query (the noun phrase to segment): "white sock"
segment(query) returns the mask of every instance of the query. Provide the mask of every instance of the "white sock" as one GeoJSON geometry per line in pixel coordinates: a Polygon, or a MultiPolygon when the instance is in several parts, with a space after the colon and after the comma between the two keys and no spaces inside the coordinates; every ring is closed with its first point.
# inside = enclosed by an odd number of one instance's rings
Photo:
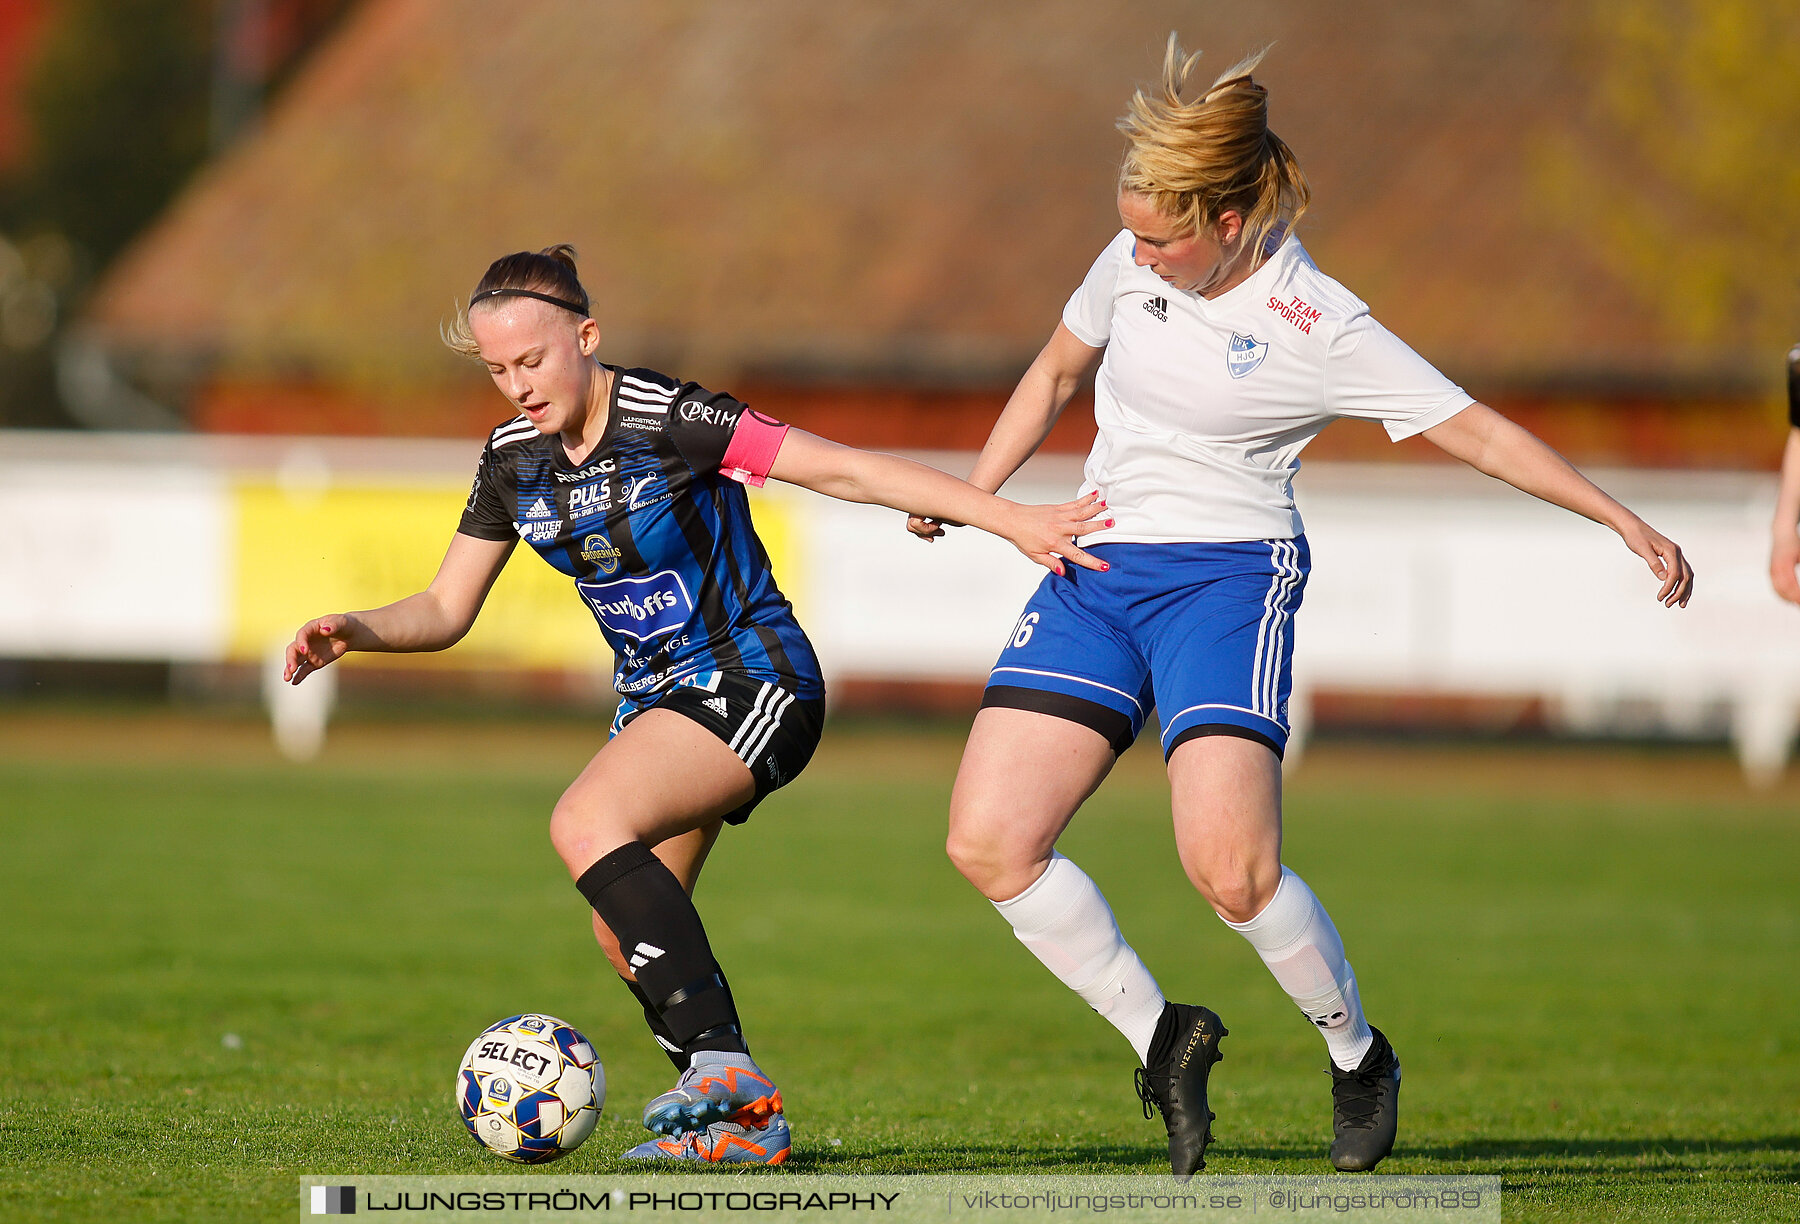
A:
{"type": "Polygon", "coordinates": [[[1039,879],[1018,896],[993,904],[1011,925],[1017,938],[1052,972],[1130,1040],[1141,1063],[1147,1062],[1150,1044],[1166,1002],[1160,988],[1139,957],[1124,940],[1106,900],[1092,880],[1071,861],[1054,851],[1049,865],[1039,879]]]}
{"type": "Polygon", "coordinates": [[[1278,889],[1265,908],[1247,923],[1225,923],[1244,936],[1257,951],[1277,981],[1324,1036],[1332,1062],[1341,1070],[1355,1070],[1374,1041],[1363,1013],[1353,971],[1346,958],[1341,938],[1321,903],[1302,879],[1284,866],[1278,889]]]}

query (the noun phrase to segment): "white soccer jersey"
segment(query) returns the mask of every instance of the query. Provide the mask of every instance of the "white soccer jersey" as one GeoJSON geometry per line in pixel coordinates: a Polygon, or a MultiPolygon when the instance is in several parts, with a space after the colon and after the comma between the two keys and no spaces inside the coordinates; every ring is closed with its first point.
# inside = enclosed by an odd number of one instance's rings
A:
{"type": "Polygon", "coordinates": [[[1064,309],[1063,323],[1083,343],[1107,349],[1095,381],[1096,440],[1087,461],[1083,491],[1100,490],[1118,526],[1084,536],[1081,543],[1212,541],[1293,538],[1303,530],[1291,491],[1300,451],[1328,422],[1340,416],[1381,421],[1395,442],[1426,430],[1474,403],[1473,399],[1368,315],[1367,305],[1317,268],[1291,235],[1245,282],[1212,300],[1173,287],[1133,260],[1134,236],[1126,229],[1104,250],[1064,309]]]}

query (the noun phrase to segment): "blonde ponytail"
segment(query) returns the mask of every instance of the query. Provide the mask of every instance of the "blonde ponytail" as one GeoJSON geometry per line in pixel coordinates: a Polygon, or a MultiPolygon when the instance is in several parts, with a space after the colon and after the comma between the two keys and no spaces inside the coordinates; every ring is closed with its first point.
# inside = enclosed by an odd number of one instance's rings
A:
{"type": "Polygon", "coordinates": [[[1182,92],[1201,53],[1184,55],[1176,34],[1170,33],[1159,90],[1137,90],[1117,126],[1129,141],[1119,179],[1119,191],[1143,196],[1159,213],[1195,231],[1215,223],[1223,212],[1235,209],[1243,218],[1243,237],[1260,263],[1271,233],[1291,230],[1307,207],[1311,193],[1294,153],[1267,125],[1267,90],[1251,78],[1267,48],[1228,68],[1199,99],[1183,100],[1182,92]]]}

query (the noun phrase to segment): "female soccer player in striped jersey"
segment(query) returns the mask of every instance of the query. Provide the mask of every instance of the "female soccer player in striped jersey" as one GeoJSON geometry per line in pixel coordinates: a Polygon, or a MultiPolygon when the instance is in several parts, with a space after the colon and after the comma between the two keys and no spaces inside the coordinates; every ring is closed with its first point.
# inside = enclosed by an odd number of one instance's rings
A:
{"type": "Polygon", "coordinates": [[[652,371],[607,365],[599,360],[600,336],[569,247],[510,255],[492,263],[445,340],[482,363],[519,414],[491,432],[468,501],[439,572],[426,590],[378,609],[320,617],[302,626],[287,651],[286,677],[294,684],[350,651],[439,651],[462,639],[520,538],[570,581],[615,652],[619,707],[608,741],[563,794],[551,817],[551,840],[592,909],[595,934],[681,1074],[677,1086],[648,1103],[643,1123],[661,1135],[626,1153],[633,1158],[779,1164],[790,1149],[779,1093],[750,1057],[735,1004],[689,894],[723,823],[742,823],[762,798],[800,773],[818,742],[824,710],[820,667],[753,529],[743,485],[781,479],[836,497],[969,522],[1002,536],[1047,569],[1094,563],[1072,540],[1103,508],[1092,495],[1055,507],[1022,507],[911,460],[844,447],[790,428],[723,394],[652,371]]]}
{"type": "MultiPolygon", "coordinates": [[[[1285,747],[1293,626],[1310,560],[1290,484],[1302,446],[1337,416],[1380,420],[1395,440],[1419,434],[1485,473],[1612,528],[1655,574],[1664,604],[1686,604],[1693,573],[1679,550],[1528,432],[1472,399],[1371,318],[1363,302],[1316,268],[1293,232],[1310,194],[1294,155],[1268,128],[1266,91],[1250,76],[1260,56],[1236,64],[1196,98],[1183,95],[1194,62],[1171,35],[1159,89],[1137,92],[1119,126],[1129,140],[1116,197],[1123,228],[1102,252],[999,418],[969,479],[996,490],[1038,446],[1084,377],[1095,369],[1096,436],[1082,489],[1103,495],[1117,523],[1082,539],[1111,568],[1047,578],[1025,609],[991,674],[953,792],[948,854],[1046,966],[1127,1036],[1140,1060],[1139,1097],[1162,1109],[1177,1177],[1199,1170],[1212,1132],[1205,1086],[1226,1029],[1212,1010],[1167,1002],[1146,966],[1126,943],[1097,885],[1054,847],[1061,832],[1136,735],[1152,705],[1159,711],[1179,858],[1191,882],[1223,920],[1248,940],[1327,1045],[1334,1088],[1332,1163],[1341,1170],[1371,1169],[1393,1149],[1401,1066],[1389,1040],[1366,1020],[1352,969],[1330,916],[1302,879],[1281,865],[1280,759],[1285,747]]],[[[939,524],[913,519],[911,530],[930,539],[939,524]]]]}

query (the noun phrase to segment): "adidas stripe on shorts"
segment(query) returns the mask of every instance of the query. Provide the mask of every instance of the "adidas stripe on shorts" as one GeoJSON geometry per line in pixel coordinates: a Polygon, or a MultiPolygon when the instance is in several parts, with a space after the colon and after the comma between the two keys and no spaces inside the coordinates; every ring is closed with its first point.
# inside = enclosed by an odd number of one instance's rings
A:
{"type": "Polygon", "coordinates": [[[1159,714],[1164,759],[1181,743],[1198,736],[1223,734],[1256,740],[1282,755],[1287,742],[1294,622],[1310,567],[1310,551],[1304,537],[1258,541],[1100,544],[1087,550],[1112,566],[1106,573],[1068,565],[1066,577],[1048,575],[1031,598],[990,675],[982,706],[1024,709],[1057,716],[1092,728],[1121,753],[1136,739],[1153,707],[1159,714]]]}
{"type": "Polygon", "coordinates": [[[742,824],[766,796],[795,778],[810,760],[821,738],[825,705],[824,699],[801,699],[790,689],[741,673],[709,672],[679,680],[671,687],[650,695],[642,705],[629,698],[622,699],[609,734],[614,734],[647,709],[672,710],[700,724],[726,744],[751,769],[757,791],[749,802],[724,816],[726,823],[742,824]]]}

